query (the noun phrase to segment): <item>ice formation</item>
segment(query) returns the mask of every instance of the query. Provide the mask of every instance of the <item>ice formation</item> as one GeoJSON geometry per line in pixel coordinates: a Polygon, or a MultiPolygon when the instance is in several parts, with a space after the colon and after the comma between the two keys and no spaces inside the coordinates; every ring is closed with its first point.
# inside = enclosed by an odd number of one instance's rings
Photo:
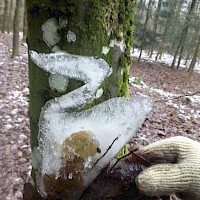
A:
{"type": "Polygon", "coordinates": [[[52,18],[48,20],[42,25],[43,37],[43,39],[48,46],[50,47],[54,45],[59,42],[60,38],[61,38],[59,34],[58,33],[59,25],[56,19],[54,18],[52,18]]]}
{"type": "MultiPolygon", "coordinates": [[[[66,77],[83,81],[85,84],[79,88],[60,97],[51,100],[46,103],[41,112],[39,123],[39,135],[38,133],[39,147],[34,151],[42,156],[34,155],[33,158],[43,158],[33,162],[37,168],[37,184],[41,194],[45,196],[47,195],[51,196],[57,194],[63,195],[69,199],[78,199],[82,193],[98,175],[101,171],[113,158],[116,154],[134,135],[139,127],[144,121],[147,115],[150,111],[152,107],[151,99],[142,97],[126,98],[113,98],[108,100],[89,109],[84,109],[84,105],[95,98],[100,97],[96,93],[103,93],[98,90],[104,79],[111,74],[111,69],[106,61],[98,58],[74,55],[62,52],[58,53],[44,54],[39,54],[32,50],[30,54],[32,61],[38,66],[49,73],[61,75],[66,77]],[[54,187],[52,190],[52,184],[54,187]]],[[[56,198],[60,198],[58,195],[56,198]]]]}
{"type": "Polygon", "coordinates": [[[120,48],[121,52],[124,52],[126,48],[126,46],[125,41],[123,36],[123,32],[121,32],[120,35],[121,39],[122,37],[121,41],[119,41],[116,39],[111,40],[109,46],[109,47],[113,48],[114,46],[118,46],[120,48]]]}
{"type": "Polygon", "coordinates": [[[107,55],[109,53],[110,49],[109,47],[105,46],[102,47],[102,52],[100,53],[107,55]]]}
{"type": "Polygon", "coordinates": [[[69,80],[65,77],[58,75],[52,75],[50,76],[49,77],[49,84],[51,89],[53,90],[57,90],[59,92],[65,92],[68,86],[68,84],[69,80]]]}
{"type": "Polygon", "coordinates": [[[76,40],[76,36],[74,32],[70,31],[68,31],[67,36],[67,41],[70,42],[75,42],[76,40]]]}

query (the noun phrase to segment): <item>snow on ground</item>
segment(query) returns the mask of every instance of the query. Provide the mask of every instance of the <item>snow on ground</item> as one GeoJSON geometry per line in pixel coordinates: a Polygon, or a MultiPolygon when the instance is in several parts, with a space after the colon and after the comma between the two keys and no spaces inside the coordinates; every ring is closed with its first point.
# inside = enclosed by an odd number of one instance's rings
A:
{"type": "Polygon", "coordinates": [[[22,191],[24,182],[28,180],[28,174],[30,171],[30,139],[29,123],[28,114],[28,98],[29,94],[28,83],[28,70],[27,61],[28,59],[27,48],[21,45],[20,52],[20,56],[11,60],[12,46],[11,40],[12,36],[8,34],[4,34],[0,33],[0,102],[0,169],[0,199],[5,200],[15,200],[22,199],[22,191]]]}
{"type": "MultiPolygon", "coordinates": [[[[167,105],[171,105],[179,110],[180,113],[186,115],[188,119],[193,118],[200,119],[200,110],[192,110],[186,105],[180,104],[180,103],[178,104],[172,101],[175,99],[183,95],[179,94],[175,94],[161,89],[157,89],[149,86],[144,83],[140,78],[136,77],[132,77],[129,79],[129,83],[133,86],[139,89],[146,89],[150,92],[152,93],[156,93],[160,95],[160,99],[165,99],[167,105]]],[[[200,96],[198,95],[194,95],[190,96],[187,96],[187,97],[192,103],[197,104],[200,106],[200,96]]]]}
{"type": "MultiPolygon", "coordinates": [[[[157,61],[155,61],[155,59],[157,54],[158,53],[154,51],[153,55],[151,56],[153,57],[149,57],[149,56],[146,50],[143,50],[142,52],[142,56],[140,57],[144,60],[147,60],[149,62],[158,62],[163,64],[167,64],[167,65],[171,66],[173,60],[173,56],[168,54],[166,54],[164,53],[161,58],[160,60],[158,57],[157,61]]],[[[140,54],[140,50],[136,48],[131,53],[132,56],[138,58],[140,54]]],[[[196,63],[195,67],[195,71],[199,73],[200,73],[200,61],[199,59],[196,63]]],[[[182,59],[180,65],[180,67],[184,68],[188,68],[189,66],[188,64],[186,67],[185,63],[185,59],[182,59]]],[[[187,62],[189,63],[192,61],[187,62]]]]}

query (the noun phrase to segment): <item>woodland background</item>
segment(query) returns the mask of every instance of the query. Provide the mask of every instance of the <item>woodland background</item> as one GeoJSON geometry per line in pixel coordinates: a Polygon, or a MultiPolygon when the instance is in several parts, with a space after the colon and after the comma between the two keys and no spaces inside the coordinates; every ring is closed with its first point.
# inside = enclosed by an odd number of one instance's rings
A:
{"type": "MultiPolygon", "coordinates": [[[[129,90],[131,96],[136,94],[151,96],[156,102],[153,111],[138,132],[137,136],[130,141],[130,146],[143,146],[157,140],[176,135],[183,135],[194,139],[200,141],[200,78],[199,69],[200,55],[199,51],[200,39],[200,2],[196,0],[139,0],[135,17],[135,32],[133,52],[134,61],[130,71],[129,90]]],[[[25,0],[1,0],[0,5],[0,113],[0,199],[13,200],[22,198],[23,183],[30,181],[30,135],[28,113],[28,97],[29,93],[28,84],[28,57],[26,39],[27,29],[25,4],[25,0]]]]}

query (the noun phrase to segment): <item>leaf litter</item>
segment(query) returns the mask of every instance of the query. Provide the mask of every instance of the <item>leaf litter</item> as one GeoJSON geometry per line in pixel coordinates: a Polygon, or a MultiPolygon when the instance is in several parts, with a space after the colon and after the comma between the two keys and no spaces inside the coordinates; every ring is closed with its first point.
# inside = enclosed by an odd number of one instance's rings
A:
{"type": "MultiPolygon", "coordinates": [[[[9,200],[16,200],[22,198],[22,192],[24,183],[30,181],[30,135],[28,113],[28,97],[29,93],[28,86],[28,65],[27,44],[21,44],[20,49],[20,56],[11,60],[12,46],[12,35],[0,33],[0,83],[1,87],[0,94],[0,123],[1,127],[0,132],[0,165],[1,169],[0,178],[0,199],[9,200]]],[[[130,77],[136,77],[138,80],[133,83],[130,78],[130,95],[137,94],[151,96],[157,102],[152,112],[137,133],[136,137],[132,138],[130,142],[130,148],[137,146],[141,148],[146,145],[158,140],[173,136],[180,135],[186,136],[200,141],[200,111],[199,95],[174,99],[172,98],[184,94],[190,94],[200,91],[200,75],[195,73],[191,80],[188,79],[186,69],[172,70],[167,64],[144,61],[137,63],[135,58],[131,71],[130,77]],[[147,86],[142,88],[142,84],[147,86]],[[157,101],[162,99],[166,101],[157,101]]],[[[141,162],[141,160],[133,157],[133,163],[141,162]]]]}

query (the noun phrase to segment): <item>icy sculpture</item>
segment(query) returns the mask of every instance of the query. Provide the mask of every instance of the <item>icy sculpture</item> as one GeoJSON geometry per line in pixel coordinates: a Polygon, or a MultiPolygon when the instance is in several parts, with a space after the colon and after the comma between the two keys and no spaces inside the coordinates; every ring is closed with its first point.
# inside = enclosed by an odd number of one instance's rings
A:
{"type": "Polygon", "coordinates": [[[126,98],[112,98],[87,110],[83,109],[85,104],[100,96],[96,93],[102,93],[99,88],[106,77],[107,77],[113,72],[106,61],[93,57],[88,57],[69,54],[64,52],[47,54],[40,54],[31,50],[30,55],[33,62],[42,69],[52,74],[61,75],[66,77],[83,81],[85,84],[79,88],[72,91],[60,97],[51,100],[46,103],[41,112],[39,123],[39,132],[38,136],[39,144],[38,148],[34,152],[41,155],[34,155],[33,158],[40,158],[35,163],[37,174],[37,184],[41,194],[52,198],[65,199],[79,199],[82,193],[98,175],[101,171],[113,158],[116,154],[134,135],[139,127],[144,121],[152,106],[151,99],[142,97],[126,98]]]}

